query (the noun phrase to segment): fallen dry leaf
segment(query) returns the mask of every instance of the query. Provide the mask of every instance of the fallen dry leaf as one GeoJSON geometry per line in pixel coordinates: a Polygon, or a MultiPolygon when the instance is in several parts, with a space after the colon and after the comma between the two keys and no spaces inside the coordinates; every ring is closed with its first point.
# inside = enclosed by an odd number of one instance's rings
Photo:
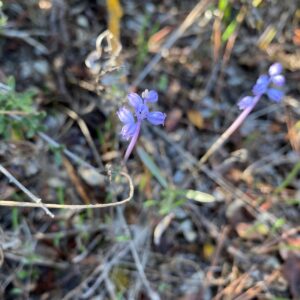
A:
{"type": "Polygon", "coordinates": [[[188,118],[191,123],[199,129],[202,129],[204,125],[204,121],[202,116],[199,111],[195,110],[189,110],[187,113],[188,118]]]}
{"type": "Polygon", "coordinates": [[[261,240],[269,233],[269,229],[266,225],[262,223],[258,224],[240,223],[238,225],[237,223],[236,230],[237,232],[240,237],[247,240],[261,240]]]}
{"type": "Polygon", "coordinates": [[[164,43],[166,38],[172,30],[172,27],[170,26],[166,26],[157,32],[153,34],[150,38],[148,42],[148,46],[149,52],[154,53],[158,52],[160,49],[162,45],[162,43],[164,43]]]}
{"type": "Polygon", "coordinates": [[[174,108],[172,111],[167,114],[167,118],[165,124],[166,130],[169,131],[173,131],[175,129],[179,122],[182,116],[182,111],[178,108],[174,108]]]}
{"type": "Polygon", "coordinates": [[[290,253],[288,257],[283,266],[283,274],[286,279],[287,280],[289,285],[290,291],[293,297],[293,299],[300,299],[300,257],[292,253],[290,253]]]}
{"type": "Polygon", "coordinates": [[[300,28],[298,28],[294,30],[294,32],[293,41],[295,45],[300,46],[300,28]]]}
{"type": "Polygon", "coordinates": [[[281,243],[280,242],[280,246],[279,251],[281,256],[284,260],[288,258],[288,256],[292,254],[292,253],[296,255],[296,254],[300,252],[300,237],[298,236],[296,237],[292,237],[288,238],[281,243]]]}

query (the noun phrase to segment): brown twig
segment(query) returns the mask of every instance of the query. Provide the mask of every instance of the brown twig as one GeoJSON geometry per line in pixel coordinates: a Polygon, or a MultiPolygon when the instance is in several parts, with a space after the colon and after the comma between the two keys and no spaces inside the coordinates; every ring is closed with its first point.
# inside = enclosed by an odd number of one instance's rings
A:
{"type": "Polygon", "coordinates": [[[63,158],[63,160],[62,161],[65,168],[71,181],[77,192],[85,204],[88,205],[91,203],[88,195],[85,189],[82,184],[82,183],[80,179],[77,175],[75,169],[71,163],[67,158],[63,158]]]}
{"type": "Polygon", "coordinates": [[[37,112],[33,112],[29,113],[31,112],[18,111],[14,111],[0,110],[0,115],[26,115],[24,116],[31,115],[36,115],[39,113],[37,112]]]}
{"type": "MultiPolygon", "coordinates": [[[[39,207],[47,209],[48,208],[67,209],[71,210],[84,209],[93,208],[91,209],[99,208],[112,207],[122,205],[128,202],[133,198],[134,192],[134,188],[131,177],[126,173],[124,172],[120,172],[120,176],[121,175],[125,176],[128,181],[129,187],[130,189],[129,194],[127,198],[121,201],[113,203],[96,204],[80,205],[67,204],[45,203],[41,203],[21,202],[9,200],[0,200],[0,206],[21,207],[39,207]]],[[[54,216],[54,215],[50,212],[51,216],[55,217],[54,216]]],[[[1,172],[1,167],[0,170],[1,172]]]]}
{"type": "MultiPolygon", "coordinates": [[[[129,242],[130,250],[136,265],[137,270],[140,276],[140,278],[146,290],[148,295],[151,300],[158,300],[161,298],[160,297],[157,292],[152,289],[149,282],[147,278],[142,264],[137,250],[133,241],[131,239],[129,242]]],[[[129,228],[125,219],[122,211],[120,207],[117,211],[126,235],[131,236],[131,234],[129,228]]]]}
{"type": "Polygon", "coordinates": [[[74,111],[66,107],[63,107],[63,108],[70,118],[71,118],[76,121],[86,139],[86,140],[89,145],[91,149],[98,166],[100,168],[104,169],[104,167],[101,159],[96,147],[89,130],[88,127],[82,118],[74,111]]]}

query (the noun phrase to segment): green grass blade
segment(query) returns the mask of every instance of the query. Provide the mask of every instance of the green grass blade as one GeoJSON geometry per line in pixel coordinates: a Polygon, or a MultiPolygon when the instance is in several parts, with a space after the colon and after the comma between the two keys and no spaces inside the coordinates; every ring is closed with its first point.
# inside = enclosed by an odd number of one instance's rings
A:
{"type": "Polygon", "coordinates": [[[161,185],[162,187],[167,188],[168,186],[167,180],[163,176],[161,172],[150,156],[145,152],[143,148],[139,147],[137,147],[137,152],[140,158],[144,164],[149,170],[152,174],[158,181],[161,185]]]}

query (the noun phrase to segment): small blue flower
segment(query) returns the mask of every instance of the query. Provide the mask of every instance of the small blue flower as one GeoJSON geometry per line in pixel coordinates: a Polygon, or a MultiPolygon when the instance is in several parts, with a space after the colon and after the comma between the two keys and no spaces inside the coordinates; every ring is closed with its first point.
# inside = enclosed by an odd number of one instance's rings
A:
{"type": "Polygon", "coordinates": [[[247,96],[243,98],[238,102],[239,109],[242,110],[246,109],[246,108],[251,106],[253,104],[254,98],[250,96],[247,96]]]}
{"type": "Polygon", "coordinates": [[[142,121],[145,119],[153,125],[164,125],[166,114],[158,111],[149,112],[148,102],[151,103],[157,102],[158,98],[157,92],[153,90],[146,90],[142,93],[142,97],[135,93],[129,93],[128,98],[129,105],[133,107],[135,112],[136,121],[130,110],[124,107],[120,108],[117,114],[120,120],[124,125],[122,128],[121,133],[122,137],[128,140],[131,139],[130,143],[125,154],[124,161],[127,160],[137,140],[141,126],[142,121]]]}
{"type": "Polygon", "coordinates": [[[164,125],[164,123],[166,116],[164,113],[157,111],[153,112],[149,112],[147,116],[147,119],[151,124],[156,125],[164,125]]]}
{"type": "Polygon", "coordinates": [[[127,108],[123,107],[122,108],[121,107],[117,113],[117,114],[122,123],[126,124],[122,127],[121,134],[122,135],[124,139],[129,140],[134,134],[136,127],[135,121],[133,116],[132,114],[127,108]]]}
{"type": "Polygon", "coordinates": [[[284,86],[285,82],[285,78],[282,74],[283,68],[280,63],[275,63],[270,66],[269,71],[268,70],[269,75],[263,74],[257,79],[256,83],[252,89],[252,91],[255,97],[246,96],[238,102],[238,105],[241,110],[248,108],[255,104],[258,100],[256,102],[255,98],[259,98],[264,94],[266,94],[268,98],[272,101],[277,102],[277,103],[281,101],[284,95],[283,91],[279,88],[284,86]]]}
{"type": "Polygon", "coordinates": [[[269,88],[267,91],[267,95],[269,99],[275,102],[279,103],[282,99],[284,95],[283,91],[273,88],[269,88]]]}
{"type": "Polygon", "coordinates": [[[128,94],[128,100],[130,105],[136,109],[137,108],[142,105],[143,105],[143,101],[141,97],[137,94],[135,93],[132,93],[128,94]]]}
{"type": "MultiPolygon", "coordinates": [[[[138,122],[147,119],[151,124],[156,125],[163,125],[167,114],[160,112],[149,112],[149,107],[147,106],[147,102],[153,103],[158,101],[158,95],[156,91],[152,90],[146,90],[142,93],[142,97],[136,93],[132,93],[128,94],[128,101],[131,106],[135,109],[135,115],[138,122]]],[[[117,113],[118,116],[122,123],[128,124],[129,123],[135,123],[134,118],[131,112],[127,108],[123,107],[117,113]]]]}
{"type": "Polygon", "coordinates": [[[149,102],[153,103],[158,101],[158,93],[154,90],[149,90],[151,91],[146,90],[142,93],[142,97],[144,98],[145,103],[148,102],[149,102]]]}
{"type": "Polygon", "coordinates": [[[256,82],[256,83],[253,88],[252,91],[255,96],[264,94],[266,92],[270,81],[269,76],[264,74],[264,75],[259,76],[259,77],[256,82]]]}
{"type": "Polygon", "coordinates": [[[121,107],[117,113],[118,116],[121,121],[121,122],[126,123],[134,123],[134,118],[131,112],[132,111],[129,111],[126,107],[122,107],[122,109],[121,107]]]}
{"type": "Polygon", "coordinates": [[[272,83],[276,86],[280,87],[284,85],[285,83],[285,79],[283,75],[274,75],[276,76],[272,76],[271,79],[272,83]]]}
{"type": "Polygon", "coordinates": [[[269,75],[272,77],[278,75],[282,73],[283,69],[282,65],[279,63],[275,63],[271,65],[269,69],[269,75]]]}
{"type": "Polygon", "coordinates": [[[134,134],[137,126],[135,123],[128,123],[124,125],[121,130],[121,135],[122,135],[124,139],[128,140],[133,137],[134,134]]]}

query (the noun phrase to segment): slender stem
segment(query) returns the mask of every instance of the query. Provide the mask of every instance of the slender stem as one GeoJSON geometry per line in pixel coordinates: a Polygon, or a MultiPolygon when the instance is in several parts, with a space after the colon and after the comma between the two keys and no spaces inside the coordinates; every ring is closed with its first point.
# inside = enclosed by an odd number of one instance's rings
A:
{"type": "Polygon", "coordinates": [[[242,112],[236,119],[228,128],[214,143],[201,158],[198,164],[198,166],[202,166],[214,152],[220,148],[224,143],[237,129],[243,122],[255,106],[260,99],[261,95],[258,95],[254,97],[252,105],[243,110],[242,112]]]}
{"type": "MultiPolygon", "coordinates": [[[[131,178],[128,174],[124,172],[120,172],[120,175],[124,176],[127,180],[129,185],[129,194],[127,198],[122,200],[118,202],[99,204],[101,203],[95,204],[81,205],[71,204],[67,204],[45,203],[35,201],[38,203],[25,202],[6,200],[0,200],[0,206],[24,207],[41,207],[44,209],[50,208],[67,209],[72,210],[83,209],[92,208],[90,209],[118,206],[130,201],[133,197],[134,193],[134,187],[131,178]]],[[[25,193],[28,194],[28,192],[25,193]]],[[[39,198],[36,199],[39,200],[39,198]]]]}
{"type": "Polygon", "coordinates": [[[0,114],[3,115],[36,115],[39,113],[37,112],[32,112],[32,113],[20,111],[14,110],[8,111],[10,110],[0,110],[0,114]]]}
{"type": "Polygon", "coordinates": [[[137,122],[137,126],[134,134],[131,140],[129,145],[128,146],[124,157],[123,162],[126,163],[136,143],[138,138],[141,126],[141,120],[138,120],[137,122]]]}

